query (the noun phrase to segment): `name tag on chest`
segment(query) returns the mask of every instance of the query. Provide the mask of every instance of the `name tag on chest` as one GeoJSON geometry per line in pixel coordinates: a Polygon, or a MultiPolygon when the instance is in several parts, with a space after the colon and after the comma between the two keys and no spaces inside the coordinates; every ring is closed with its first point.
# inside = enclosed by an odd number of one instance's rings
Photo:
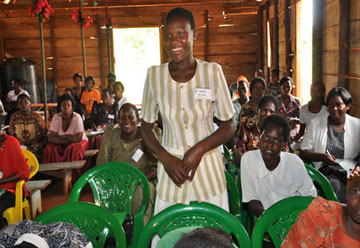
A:
{"type": "Polygon", "coordinates": [[[194,95],[195,99],[210,100],[211,100],[212,94],[211,89],[199,88],[195,88],[194,91],[194,95]]]}
{"type": "Polygon", "coordinates": [[[138,162],[142,156],[143,155],[143,151],[141,149],[137,149],[137,150],[132,157],[132,159],[136,162],[138,162]]]}

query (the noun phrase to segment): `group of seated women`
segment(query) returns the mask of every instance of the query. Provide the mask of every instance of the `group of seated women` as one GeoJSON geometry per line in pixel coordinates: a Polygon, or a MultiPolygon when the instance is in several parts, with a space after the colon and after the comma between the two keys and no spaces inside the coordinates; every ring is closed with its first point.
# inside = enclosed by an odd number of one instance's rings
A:
{"type": "Polygon", "coordinates": [[[284,149],[287,151],[293,151],[298,148],[295,152],[300,155],[300,158],[306,162],[310,162],[329,179],[340,202],[346,202],[346,195],[345,190],[347,169],[348,170],[358,164],[360,150],[360,119],[350,116],[348,113],[351,107],[352,99],[350,93],[344,88],[340,87],[336,87],[330,90],[325,99],[325,85],[317,81],[311,85],[311,100],[302,107],[298,99],[291,94],[293,83],[291,77],[284,77],[279,81],[279,85],[281,94],[275,98],[270,95],[265,95],[267,84],[263,78],[254,78],[250,84],[250,92],[251,96],[250,100],[241,106],[241,110],[238,117],[238,126],[235,136],[237,141],[234,149],[236,157],[235,161],[238,163],[245,152],[258,149],[259,142],[261,134],[260,129],[263,119],[267,116],[273,114],[279,114],[285,117],[288,121],[290,128],[290,133],[288,142],[284,149]]]}

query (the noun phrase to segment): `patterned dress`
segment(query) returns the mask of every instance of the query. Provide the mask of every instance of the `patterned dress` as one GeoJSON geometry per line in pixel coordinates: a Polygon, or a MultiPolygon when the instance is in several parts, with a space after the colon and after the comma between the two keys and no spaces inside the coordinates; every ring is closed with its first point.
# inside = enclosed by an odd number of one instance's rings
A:
{"type": "Polygon", "coordinates": [[[342,211],[343,209],[340,203],[332,201],[328,201],[320,197],[316,197],[311,203],[307,209],[300,213],[295,224],[293,225],[281,246],[281,248],[301,248],[306,247],[310,248],[335,247],[347,247],[351,248],[360,247],[360,241],[355,240],[345,234],[342,228],[342,211]]]}
{"type": "MultiPolygon", "coordinates": [[[[301,104],[299,98],[296,97],[292,95],[290,95],[290,101],[288,105],[286,107],[280,94],[277,98],[279,105],[279,111],[287,120],[291,120],[293,118],[299,118],[300,114],[301,104]]],[[[293,137],[297,134],[298,130],[296,124],[291,124],[290,127],[290,141],[291,141],[293,137]]]]}
{"type": "Polygon", "coordinates": [[[28,115],[24,115],[22,112],[18,111],[11,116],[10,120],[9,131],[11,135],[17,137],[20,141],[21,144],[26,146],[28,150],[35,154],[35,156],[39,159],[41,158],[42,152],[46,143],[46,132],[47,132],[45,123],[43,117],[39,114],[35,112],[32,112],[28,115]],[[31,144],[26,143],[26,142],[34,140],[31,144]]]}

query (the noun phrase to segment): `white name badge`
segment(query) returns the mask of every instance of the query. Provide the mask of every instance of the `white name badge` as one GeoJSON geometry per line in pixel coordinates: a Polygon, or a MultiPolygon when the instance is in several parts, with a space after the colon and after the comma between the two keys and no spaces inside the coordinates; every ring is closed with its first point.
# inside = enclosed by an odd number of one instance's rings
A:
{"type": "Polygon", "coordinates": [[[143,155],[143,151],[141,149],[137,149],[137,150],[132,157],[132,159],[136,162],[138,162],[142,156],[143,155]]]}
{"type": "Polygon", "coordinates": [[[1,178],[2,180],[3,174],[0,170],[0,180],[1,178]]]}
{"type": "Polygon", "coordinates": [[[196,99],[211,100],[211,98],[212,94],[211,89],[198,88],[195,88],[194,91],[194,95],[196,99]]]}

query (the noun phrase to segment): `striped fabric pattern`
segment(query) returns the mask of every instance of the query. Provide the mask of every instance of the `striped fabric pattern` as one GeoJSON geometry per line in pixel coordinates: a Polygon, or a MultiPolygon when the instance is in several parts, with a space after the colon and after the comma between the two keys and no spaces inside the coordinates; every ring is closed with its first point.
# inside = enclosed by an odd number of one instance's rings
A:
{"type": "MultiPolygon", "coordinates": [[[[226,81],[220,65],[212,63],[196,60],[197,64],[196,72],[193,78],[189,81],[185,83],[178,83],[171,78],[168,67],[168,63],[158,66],[154,66],[148,69],[147,76],[144,88],[142,111],[142,117],[145,122],[152,123],[156,121],[160,111],[164,128],[163,133],[162,144],[169,153],[181,159],[187,150],[214,132],[213,121],[214,114],[219,119],[225,121],[233,117],[234,111],[226,81]],[[199,99],[194,93],[194,89],[210,89],[211,93],[210,99],[199,99]]],[[[194,178],[192,182],[186,181],[181,188],[176,186],[168,176],[160,161],[158,167],[158,178],[157,191],[159,198],[165,201],[177,203],[188,203],[190,199],[197,199],[203,201],[224,192],[226,185],[223,169],[222,157],[218,148],[217,148],[204,155],[197,170],[194,178]]]]}

